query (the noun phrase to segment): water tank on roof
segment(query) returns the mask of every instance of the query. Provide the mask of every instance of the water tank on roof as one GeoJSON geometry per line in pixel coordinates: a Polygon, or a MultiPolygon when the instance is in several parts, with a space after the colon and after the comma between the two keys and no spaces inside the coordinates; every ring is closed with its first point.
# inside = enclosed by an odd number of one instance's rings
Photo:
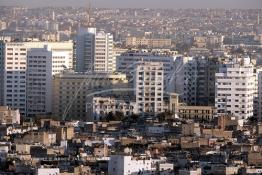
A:
{"type": "Polygon", "coordinates": [[[251,62],[249,57],[245,57],[244,59],[243,57],[243,63],[246,64],[250,64],[250,62],[251,62]]]}

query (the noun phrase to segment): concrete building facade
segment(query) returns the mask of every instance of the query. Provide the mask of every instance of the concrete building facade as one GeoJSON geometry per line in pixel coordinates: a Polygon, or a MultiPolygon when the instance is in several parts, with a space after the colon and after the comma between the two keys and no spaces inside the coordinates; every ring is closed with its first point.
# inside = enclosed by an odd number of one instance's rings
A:
{"type": "Polygon", "coordinates": [[[219,69],[219,73],[216,73],[216,95],[215,99],[216,115],[219,116],[224,115],[231,114],[235,116],[239,119],[246,119],[253,116],[253,102],[255,85],[254,70],[253,66],[250,62],[250,58],[242,58],[240,59],[235,59],[231,62],[222,65],[219,69]]]}
{"type": "Polygon", "coordinates": [[[145,174],[152,174],[152,172],[155,173],[156,171],[157,165],[156,167],[156,162],[160,162],[160,160],[146,159],[133,158],[132,156],[116,155],[111,155],[108,167],[108,174],[111,175],[125,175],[142,173],[145,174]]]}
{"type": "Polygon", "coordinates": [[[144,47],[142,46],[149,48],[170,48],[172,44],[171,39],[159,39],[155,38],[151,39],[147,38],[129,37],[127,38],[126,39],[126,46],[129,47],[144,47]]]}
{"type": "Polygon", "coordinates": [[[117,112],[119,112],[123,114],[123,116],[130,116],[134,114],[137,114],[136,103],[128,100],[123,100],[117,99],[113,97],[94,97],[93,100],[93,114],[94,120],[98,120],[102,119],[111,112],[114,116],[116,113],[117,112]]]}
{"type": "Polygon", "coordinates": [[[53,81],[53,95],[52,102],[53,108],[52,112],[54,116],[60,117],[62,116],[72,118],[80,118],[84,120],[93,121],[92,114],[93,96],[103,94],[114,94],[119,95],[128,94],[132,94],[131,90],[125,75],[123,74],[117,74],[95,73],[76,73],[71,71],[62,73],[64,74],[55,75],[53,81]]]}
{"type": "Polygon", "coordinates": [[[20,113],[18,109],[14,110],[10,108],[7,106],[0,106],[0,124],[12,125],[15,124],[20,124],[20,113]]]}
{"type": "Polygon", "coordinates": [[[76,70],[78,72],[85,72],[93,69],[95,49],[94,45],[95,41],[96,29],[94,28],[87,28],[89,29],[80,28],[77,34],[75,44],[75,48],[76,54],[75,58],[76,70]]]}
{"type": "MultiPolygon", "coordinates": [[[[34,48],[43,48],[46,44],[52,52],[60,52],[66,51],[68,60],[68,65],[64,65],[68,68],[73,68],[73,44],[70,40],[69,42],[5,42],[1,43],[2,56],[0,54],[1,66],[1,70],[3,74],[1,74],[1,89],[0,98],[3,105],[6,105],[16,109],[20,109],[21,115],[26,115],[26,86],[27,56],[28,50],[34,48]]],[[[55,64],[58,65],[58,63],[55,64]]]]}
{"type": "Polygon", "coordinates": [[[136,93],[136,102],[138,110],[138,113],[145,115],[149,114],[150,115],[155,115],[159,113],[164,112],[164,68],[163,63],[159,62],[142,62],[138,64],[135,70],[135,80],[134,85],[136,93]]]}
{"type": "Polygon", "coordinates": [[[114,70],[115,64],[114,66],[113,55],[113,37],[110,33],[106,33],[102,31],[97,32],[95,28],[80,28],[76,37],[76,59],[75,57],[76,71],[79,72],[95,71],[98,72],[111,72],[114,70]]]}
{"type": "Polygon", "coordinates": [[[98,32],[95,37],[95,50],[94,67],[94,71],[97,72],[113,72],[115,66],[113,60],[113,35],[109,34],[111,33],[106,33],[102,31],[100,32],[98,32]]]}
{"type": "Polygon", "coordinates": [[[27,55],[27,62],[26,85],[26,115],[28,116],[32,116],[51,113],[52,109],[52,51],[50,51],[46,45],[45,48],[31,49],[28,50],[27,55]]]}
{"type": "Polygon", "coordinates": [[[189,105],[214,106],[215,102],[215,74],[218,70],[218,62],[216,59],[208,58],[196,57],[189,61],[185,64],[184,73],[184,87],[183,102],[189,105]]]}

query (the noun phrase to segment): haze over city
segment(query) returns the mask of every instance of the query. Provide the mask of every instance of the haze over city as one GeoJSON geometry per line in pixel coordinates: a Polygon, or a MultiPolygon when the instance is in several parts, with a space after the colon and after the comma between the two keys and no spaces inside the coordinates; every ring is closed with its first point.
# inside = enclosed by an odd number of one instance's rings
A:
{"type": "MultiPolygon", "coordinates": [[[[234,8],[232,9],[239,8],[262,8],[262,0],[91,0],[92,4],[96,7],[107,8],[171,8],[175,9],[180,8],[234,8]]],[[[86,0],[1,0],[0,5],[21,5],[30,7],[63,6],[76,6],[74,7],[86,6],[88,1],[86,0]]]]}

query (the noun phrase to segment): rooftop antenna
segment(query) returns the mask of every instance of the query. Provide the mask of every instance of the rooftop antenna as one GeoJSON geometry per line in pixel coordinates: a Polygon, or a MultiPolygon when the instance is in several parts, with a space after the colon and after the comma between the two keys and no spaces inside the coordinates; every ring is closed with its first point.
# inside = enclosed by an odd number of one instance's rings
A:
{"type": "Polygon", "coordinates": [[[87,15],[87,27],[91,27],[92,26],[91,19],[92,8],[91,5],[91,0],[88,0],[88,4],[87,13],[88,17],[87,15]]]}
{"type": "Polygon", "coordinates": [[[257,24],[260,25],[260,14],[258,12],[257,20],[257,24]]]}
{"type": "Polygon", "coordinates": [[[55,13],[53,9],[52,14],[52,19],[54,22],[55,18],[55,13]]]}

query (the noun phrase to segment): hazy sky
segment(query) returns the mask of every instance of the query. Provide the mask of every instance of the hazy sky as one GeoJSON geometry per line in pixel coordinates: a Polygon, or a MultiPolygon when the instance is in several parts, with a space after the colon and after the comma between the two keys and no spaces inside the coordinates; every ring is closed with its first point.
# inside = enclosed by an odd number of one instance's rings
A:
{"type": "MultiPolygon", "coordinates": [[[[262,9],[262,0],[91,0],[93,6],[98,7],[110,7],[108,8],[117,7],[115,8],[121,7],[126,8],[130,7],[135,8],[192,8],[253,8],[262,9]]],[[[47,6],[87,6],[89,0],[0,0],[0,5],[23,5],[32,7],[47,6]]]]}

